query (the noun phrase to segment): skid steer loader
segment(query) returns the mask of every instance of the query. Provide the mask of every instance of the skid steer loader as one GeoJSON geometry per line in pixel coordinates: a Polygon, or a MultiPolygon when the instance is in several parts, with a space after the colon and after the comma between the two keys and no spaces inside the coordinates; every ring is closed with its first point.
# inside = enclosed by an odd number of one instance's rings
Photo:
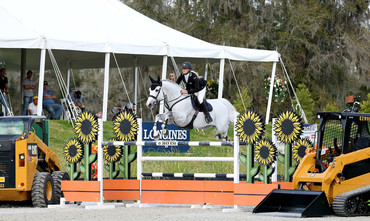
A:
{"type": "Polygon", "coordinates": [[[56,155],[48,146],[49,142],[48,123],[44,116],[15,116],[13,117],[0,117],[0,201],[27,201],[32,200],[33,205],[37,207],[45,207],[49,204],[58,203],[62,194],[61,189],[61,180],[69,179],[68,173],[61,171],[61,167],[58,159],[56,155]]]}
{"type": "Polygon", "coordinates": [[[321,112],[317,114],[320,119],[319,129],[317,139],[317,146],[316,153],[307,154],[302,160],[298,166],[293,176],[293,190],[289,190],[275,189],[267,196],[254,208],[253,213],[266,213],[272,215],[305,217],[322,216],[328,215],[334,213],[341,216],[353,216],[370,215],[370,113],[321,112]]]}

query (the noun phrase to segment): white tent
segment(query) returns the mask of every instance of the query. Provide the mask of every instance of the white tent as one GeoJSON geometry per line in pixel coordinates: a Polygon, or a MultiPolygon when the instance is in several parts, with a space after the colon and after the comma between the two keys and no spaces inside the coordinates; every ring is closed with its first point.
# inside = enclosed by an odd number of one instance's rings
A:
{"type": "MultiPolygon", "coordinates": [[[[6,0],[0,0],[0,17],[2,25],[2,30],[0,34],[0,61],[6,62],[7,68],[14,69],[19,68],[23,62],[31,69],[40,68],[39,89],[42,89],[42,84],[44,77],[44,69],[52,67],[46,59],[46,50],[51,49],[59,65],[64,65],[75,68],[88,68],[105,67],[105,75],[103,103],[103,120],[106,120],[107,108],[109,69],[110,65],[110,54],[114,53],[122,66],[136,66],[163,65],[162,77],[166,77],[167,57],[186,58],[194,62],[214,62],[219,60],[221,68],[220,73],[219,96],[222,97],[224,59],[244,61],[267,62],[273,62],[273,75],[276,63],[279,58],[278,52],[274,51],[250,49],[216,45],[198,39],[163,25],[139,13],[117,0],[6,0]]],[[[42,90],[39,90],[39,104],[42,104],[42,90]]],[[[41,114],[41,109],[37,112],[41,114]]]]}

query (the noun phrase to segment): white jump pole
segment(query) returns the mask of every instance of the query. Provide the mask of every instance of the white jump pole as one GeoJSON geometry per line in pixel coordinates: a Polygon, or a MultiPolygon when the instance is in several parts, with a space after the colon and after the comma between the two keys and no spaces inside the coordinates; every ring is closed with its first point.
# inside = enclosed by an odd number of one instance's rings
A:
{"type": "Polygon", "coordinates": [[[235,118],[234,121],[234,131],[233,129],[234,135],[234,169],[234,183],[239,183],[240,176],[239,157],[239,153],[240,149],[239,144],[239,137],[238,137],[236,132],[237,118],[235,118]]]}
{"type": "Polygon", "coordinates": [[[101,118],[99,118],[98,121],[98,127],[101,128],[98,132],[98,179],[100,186],[100,200],[98,205],[101,206],[102,206],[104,202],[103,189],[103,172],[104,168],[103,163],[104,165],[103,156],[103,148],[102,144],[103,138],[103,122],[101,118]]]}
{"type": "MultiPolygon", "coordinates": [[[[140,183],[139,194],[139,204],[141,203],[142,191],[142,145],[137,145],[137,179],[138,179],[140,183]]],[[[142,123],[142,119],[140,118],[137,119],[138,127],[137,141],[142,141],[142,130],[143,132],[142,123]]]]}

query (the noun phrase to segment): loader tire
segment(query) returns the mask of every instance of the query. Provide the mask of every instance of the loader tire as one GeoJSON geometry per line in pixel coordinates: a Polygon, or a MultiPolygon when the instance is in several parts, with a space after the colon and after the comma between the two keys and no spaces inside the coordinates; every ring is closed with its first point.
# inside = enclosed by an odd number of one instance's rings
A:
{"type": "Polygon", "coordinates": [[[53,202],[55,193],[54,188],[54,183],[50,173],[46,172],[41,172],[35,174],[32,186],[31,193],[32,202],[35,207],[46,207],[53,202]]]}
{"type": "Polygon", "coordinates": [[[54,189],[55,193],[54,197],[53,204],[60,204],[60,198],[64,196],[61,189],[61,181],[64,180],[70,180],[70,178],[67,172],[61,171],[56,171],[51,174],[51,175],[53,179],[54,183],[54,189]]]}

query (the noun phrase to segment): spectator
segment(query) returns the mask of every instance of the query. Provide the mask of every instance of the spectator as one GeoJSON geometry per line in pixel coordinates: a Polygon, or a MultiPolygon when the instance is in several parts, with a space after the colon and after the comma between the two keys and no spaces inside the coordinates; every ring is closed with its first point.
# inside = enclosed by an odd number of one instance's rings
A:
{"type": "Polygon", "coordinates": [[[43,102],[43,109],[47,110],[51,116],[50,115],[50,119],[59,119],[64,109],[62,105],[58,104],[55,103],[54,100],[56,97],[54,93],[52,91],[48,90],[48,82],[44,80],[43,102]]]}
{"type": "Polygon", "coordinates": [[[82,95],[81,97],[82,93],[78,90],[75,91],[70,93],[70,98],[71,96],[72,101],[75,105],[76,106],[80,108],[82,112],[84,109],[82,102],[82,95]]]}
{"type": "Polygon", "coordinates": [[[6,98],[6,94],[9,94],[8,87],[8,78],[6,76],[6,70],[5,68],[1,68],[0,71],[0,88],[1,92],[0,101],[4,107],[5,109],[5,116],[7,116],[9,111],[10,111],[10,106],[9,108],[8,102],[6,98]]]}
{"type": "Polygon", "coordinates": [[[24,94],[24,99],[22,115],[27,115],[28,111],[29,113],[28,107],[31,102],[32,104],[33,93],[33,89],[37,88],[36,87],[35,81],[31,80],[33,74],[34,73],[30,70],[27,71],[27,76],[24,80],[23,82],[24,94]]]}
{"type": "Polygon", "coordinates": [[[38,100],[38,96],[34,96],[33,98],[33,102],[29,104],[28,109],[29,116],[30,115],[37,115],[37,110],[38,100]]]}
{"type": "Polygon", "coordinates": [[[170,73],[169,76],[169,80],[173,82],[175,82],[175,77],[174,73],[170,73]]]}

